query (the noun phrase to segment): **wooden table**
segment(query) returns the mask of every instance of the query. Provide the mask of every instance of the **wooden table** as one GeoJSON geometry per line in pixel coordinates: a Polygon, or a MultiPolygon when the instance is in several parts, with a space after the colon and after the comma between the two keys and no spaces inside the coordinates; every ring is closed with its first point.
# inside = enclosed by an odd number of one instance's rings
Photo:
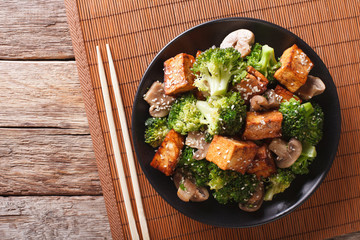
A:
{"type": "MultiPolygon", "coordinates": [[[[63,0],[1,0],[0,5],[0,99],[1,106],[0,114],[0,239],[30,239],[110,239],[111,235],[103,199],[83,102],[68,28],[63,0]]],[[[351,233],[334,239],[360,239],[360,233],[351,233]]]]}

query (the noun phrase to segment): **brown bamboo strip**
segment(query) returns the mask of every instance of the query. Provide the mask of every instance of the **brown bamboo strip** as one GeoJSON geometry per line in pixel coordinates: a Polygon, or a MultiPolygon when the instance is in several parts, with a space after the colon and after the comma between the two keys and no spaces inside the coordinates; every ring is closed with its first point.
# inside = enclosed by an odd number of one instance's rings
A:
{"type": "MultiPolygon", "coordinates": [[[[154,239],[265,239],[320,239],[360,229],[358,195],[360,182],[358,141],[360,125],[358,118],[360,105],[358,76],[360,63],[359,50],[359,1],[332,0],[262,1],[188,1],[184,0],[174,1],[89,0],[78,0],[77,4],[79,17],[78,21],[81,26],[86,57],[98,115],[102,129],[102,136],[97,136],[103,139],[111,175],[106,177],[111,180],[120,214],[119,219],[125,235],[129,237],[122,199],[114,165],[108,129],[105,124],[104,107],[99,100],[101,96],[96,68],[95,45],[104,46],[107,42],[114,50],[113,56],[119,78],[120,90],[124,100],[124,105],[128,123],[131,129],[131,110],[137,86],[145,69],[157,52],[170,40],[185,30],[205,21],[225,17],[253,17],[270,21],[289,29],[302,38],[314,49],[328,66],[338,90],[342,112],[342,131],[338,154],[326,179],[316,193],[301,207],[291,214],[275,222],[248,229],[227,229],[213,227],[196,222],[180,214],[161,199],[148,183],[138,164],[136,165],[150,233],[154,239]]],[[[124,146],[120,144],[121,155],[125,159],[124,146]]],[[[109,213],[110,221],[114,221],[114,215],[109,213]]],[[[119,134],[121,129],[118,121],[116,125],[119,134]]],[[[114,115],[118,109],[113,109],[114,115]]],[[[125,166],[127,172],[129,167],[125,166]]]]}

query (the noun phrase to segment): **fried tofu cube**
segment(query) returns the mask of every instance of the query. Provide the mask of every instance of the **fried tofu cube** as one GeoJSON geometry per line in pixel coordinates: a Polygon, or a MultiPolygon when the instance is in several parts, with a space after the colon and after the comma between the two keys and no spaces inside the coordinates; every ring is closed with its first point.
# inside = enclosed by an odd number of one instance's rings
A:
{"type": "Polygon", "coordinates": [[[291,92],[287,90],[279,85],[277,85],[274,90],[277,95],[281,97],[281,102],[288,101],[292,98],[294,98],[299,101],[302,102],[302,100],[297,96],[291,92]]]}
{"type": "Polygon", "coordinates": [[[249,74],[251,74],[257,78],[261,83],[262,81],[262,83],[267,85],[268,84],[268,80],[263,74],[258,71],[253,67],[252,66],[248,66],[246,70],[249,74]]]}
{"type": "Polygon", "coordinates": [[[249,73],[248,73],[246,77],[239,83],[234,86],[235,90],[237,90],[245,101],[248,102],[253,96],[262,94],[266,91],[268,82],[268,80],[263,76],[265,78],[257,77],[255,76],[249,73]]]}
{"type": "Polygon", "coordinates": [[[313,66],[312,62],[302,50],[295,44],[293,46],[285,50],[282,55],[280,59],[282,66],[275,72],[274,77],[290,91],[294,93],[303,85],[305,84],[308,75],[313,66]]]}
{"type": "Polygon", "coordinates": [[[186,92],[195,89],[195,86],[193,86],[195,77],[191,70],[192,66],[196,59],[191,55],[184,53],[180,53],[174,57],[169,59],[164,62],[164,79],[165,87],[164,85],[165,94],[170,95],[174,95],[182,92],[186,92]]]}
{"type": "Polygon", "coordinates": [[[247,173],[254,174],[256,175],[258,179],[265,178],[266,178],[277,172],[276,170],[276,166],[274,160],[274,159],[266,144],[265,144],[259,148],[255,157],[248,167],[247,172],[247,173]]]}
{"type": "Polygon", "coordinates": [[[181,151],[184,145],[184,137],[180,134],[176,132],[173,129],[169,131],[169,132],[155,154],[151,163],[149,164],[153,167],[164,173],[167,177],[168,176],[172,175],[177,164],[181,153],[181,151]]]}
{"type": "Polygon", "coordinates": [[[207,160],[216,164],[220,169],[225,170],[233,170],[244,174],[248,166],[254,158],[257,152],[258,146],[254,143],[250,141],[240,141],[225,137],[217,135],[215,135],[209,147],[206,157],[207,160]]]}
{"type": "Polygon", "coordinates": [[[275,138],[281,136],[281,127],[283,116],[279,111],[271,111],[267,112],[247,112],[246,123],[245,130],[242,137],[246,140],[259,140],[269,138],[275,138]]]}

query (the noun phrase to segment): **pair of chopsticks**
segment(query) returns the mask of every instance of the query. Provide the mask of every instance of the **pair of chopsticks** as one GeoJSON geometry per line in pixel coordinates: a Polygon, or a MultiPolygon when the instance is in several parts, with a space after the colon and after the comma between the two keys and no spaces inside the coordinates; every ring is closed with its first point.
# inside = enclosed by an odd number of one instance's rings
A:
{"type": "MultiPolygon", "coordinates": [[[[126,182],[126,179],[121,156],[112,109],[106,77],[103,63],[99,46],[96,45],[99,74],[107,118],[109,126],[111,139],[113,148],[117,171],[119,176],[120,184],[123,196],[132,239],[139,239],[139,235],[137,229],[131,205],[130,198],[126,182]]],[[[134,159],[125,114],[117,77],[110,49],[108,44],[106,44],[107,55],[108,57],[110,74],[112,83],[121,126],[122,133],[124,140],[128,163],[129,165],[131,180],[134,192],[138,215],[143,239],[150,239],[146,220],[143,207],[134,159]]]]}

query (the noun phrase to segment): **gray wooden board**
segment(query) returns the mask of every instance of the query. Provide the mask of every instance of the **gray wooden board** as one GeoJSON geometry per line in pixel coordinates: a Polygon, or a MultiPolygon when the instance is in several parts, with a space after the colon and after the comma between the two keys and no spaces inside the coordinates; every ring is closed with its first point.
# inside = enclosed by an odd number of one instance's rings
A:
{"type": "Polygon", "coordinates": [[[66,129],[72,129],[76,133],[89,134],[88,125],[81,94],[80,85],[77,74],[75,61],[40,61],[36,62],[30,61],[0,61],[0,103],[5,103],[0,110],[0,127],[50,127],[66,129]]]}
{"type": "Polygon", "coordinates": [[[101,195],[101,188],[91,141],[90,135],[75,134],[70,130],[46,128],[41,129],[17,128],[0,128],[1,135],[0,140],[0,195],[6,196],[13,195],[101,195]]]}
{"type": "Polygon", "coordinates": [[[74,57],[66,16],[64,4],[64,0],[0,0],[0,37],[1,41],[0,46],[0,59],[70,59],[74,57]]]}
{"type": "Polygon", "coordinates": [[[105,204],[102,196],[61,197],[57,196],[49,196],[33,197],[0,197],[0,233],[1,239],[94,239],[111,239],[111,235],[107,217],[104,213],[105,211],[105,204]]]}

